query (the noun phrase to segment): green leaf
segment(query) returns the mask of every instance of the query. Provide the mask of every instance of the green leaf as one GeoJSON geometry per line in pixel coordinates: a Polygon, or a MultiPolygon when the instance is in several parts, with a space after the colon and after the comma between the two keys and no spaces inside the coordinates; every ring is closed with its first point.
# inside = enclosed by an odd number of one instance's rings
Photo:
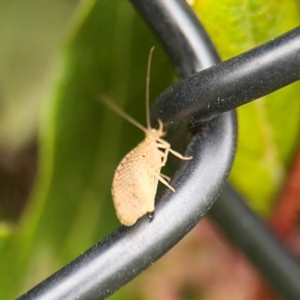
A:
{"type": "Polygon", "coordinates": [[[14,230],[14,226],[12,224],[5,222],[0,222],[0,258],[2,253],[6,251],[6,245],[7,245],[10,238],[14,230]]]}
{"type": "Polygon", "coordinates": [[[140,122],[145,124],[145,79],[148,54],[151,46],[156,45],[153,61],[151,91],[152,99],[170,84],[174,76],[169,62],[149,30],[128,3],[120,0],[110,1],[90,1],[83,2],[73,23],[65,49],[61,58],[58,83],[54,96],[45,107],[41,124],[39,174],[32,198],[21,223],[10,243],[8,251],[4,255],[0,273],[0,299],[13,298],[55,271],[90,247],[119,226],[113,207],[110,190],[113,173],[122,157],[139,142],[144,138],[143,133],[131,125],[126,123],[100,103],[99,96],[104,93],[120,105],[140,122]]]}
{"type": "MultiPolygon", "coordinates": [[[[239,132],[237,153],[233,168],[229,179],[241,193],[249,200],[254,208],[261,213],[266,214],[270,213],[284,179],[299,139],[300,118],[299,83],[295,83],[283,89],[244,106],[238,109],[239,132]]],[[[223,59],[229,58],[239,54],[275,37],[299,25],[299,8],[295,1],[289,0],[283,2],[254,0],[250,1],[228,0],[216,1],[199,1],[194,2],[193,7],[203,22],[223,59]]]]}

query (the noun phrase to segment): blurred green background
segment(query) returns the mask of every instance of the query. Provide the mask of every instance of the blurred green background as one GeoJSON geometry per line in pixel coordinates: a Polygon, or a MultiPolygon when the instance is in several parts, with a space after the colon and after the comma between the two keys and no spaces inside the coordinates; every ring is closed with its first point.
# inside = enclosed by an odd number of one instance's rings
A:
{"type": "MultiPolygon", "coordinates": [[[[106,94],[141,123],[145,125],[145,78],[148,53],[151,46],[156,45],[152,66],[151,95],[152,100],[176,79],[171,64],[158,42],[128,1],[30,0],[0,0],[0,250],[0,299],[11,299],[21,294],[90,247],[119,226],[114,211],[110,193],[110,187],[114,170],[121,158],[143,138],[143,133],[102,106],[98,100],[100,94],[106,94]]],[[[116,299],[223,299],[227,293],[231,299],[253,299],[260,281],[255,271],[230,247],[211,222],[205,219],[181,242],[156,264],[112,297],[116,299]],[[233,287],[227,279],[228,271],[240,282],[233,287]],[[228,257],[234,257],[234,264],[228,264],[228,257]]],[[[237,189],[249,199],[249,204],[263,216],[270,216],[275,209],[278,192],[286,177],[299,139],[300,117],[299,82],[239,109],[239,136],[238,151],[230,179],[237,189]]],[[[299,2],[290,0],[282,1],[217,1],[189,1],[211,35],[223,59],[234,56],[299,25],[299,2]]]]}

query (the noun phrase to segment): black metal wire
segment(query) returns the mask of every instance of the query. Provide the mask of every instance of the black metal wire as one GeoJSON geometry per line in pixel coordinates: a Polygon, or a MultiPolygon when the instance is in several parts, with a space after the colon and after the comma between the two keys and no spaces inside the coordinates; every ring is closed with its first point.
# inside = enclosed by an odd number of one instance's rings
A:
{"type": "MultiPolygon", "coordinates": [[[[121,227],[101,242],[31,290],[23,295],[18,299],[102,299],[107,297],[136,276],[163,255],[194,227],[201,218],[205,215],[216,199],[222,188],[228,175],[234,156],[236,140],[236,123],[235,116],[233,112],[224,114],[197,131],[192,138],[186,154],[193,156],[193,160],[184,163],[173,177],[171,184],[176,188],[176,193],[165,190],[156,202],[155,218],[151,220],[146,216],[142,218],[132,227],[121,227]]],[[[148,2],[141,0],[131,1],[139,7],[148,7],[145,16],[150,24],[156,22],[157,7],[164,12],[159,24],[165,24],[164,31],[173,42],[164,46],[172,53],[175,53],[174,49],[184,43],[182,57],[183,61],[176,67],[180,69],[187,66],[193,67],[194,62],[189,60],[194,48],[189,42],[190,32],[198,33],[199,36],[203,35],[204,39],[208,39],[207,35],[195,18],[189,7],[182,1],[154,1],[148,2]],[[189,24],[189,26],[184,26],[175,30],[178,24],[189,24]],[[170,10],[170,5],[178,10],[170,10]],[[160,6],[163,2],[166,6],[160,6]],[[176,37],[179,32],[180,38],[176,37]]],[[[198,62],[197,67],[191,68],[189,72],[183,70],[182,75],[200,68],[201,62],[198,62]]],[[[160,36],[160,30],[155,31],[160,36]]],[[[200,44],[202,38],[197,38],[200,44]]],[[[210,51],[205,51],[209,56],[210,51]]]]}
{"type": "Polygon", "coordinates": [[[288,254],[275,236],[270,231],[266,226],[244,203],[240,196],[230,187],[226,186],[221,196],[216,202],[210,211],[211,215],[221,228],[235,244],[239,246],[254,264],[265,276],[275,289],[284,295],[286,299],[292,300],[296,300],[300,299],[300,270],[299,263],[288,254]]]}
{"type": "Polygon", "coordinates": [[[183,119],[194,127],[200,122],[206,121],[222,113],[230,110],[277,90],[300,79],[300,26],[281,36],[249,51],[203,71],[197,73],[177,83],[170,87],[159,96],[152,109],[153,117],[162,119],[167,128],[170,123],[174,127],[177,123],[181,123],[183,119]]]}
{"type": "Polygon", "coordinates": [[[221,61],[219,56],[215,48],[206,32],[196,16],[192,13],[185,1],[156,1],[147,1],[147,4],[143,1],[130,0],[141,15],[148,23],[155,33],[171,59],[178,75],[182,78],[186,77],[199,71],[207,68],[221,61]]]}
{"type": "MultiPolygon", "coordinates": [[[[224,112],[267,94],[295,81],[300,78],[300,26],[289,32],[267,43],[234,58],[191,76],[170,87],[159,97],[152,109],[153,119],[161,118],[165,124],[171,124],[174,128],[174,118],[181,123],[183,119],[192,124],[194,119],[200,122],[211,118],[217,114],[224,112]],[[193,115],[198,110],[197,114],[193,115]]],[[[233,242],[240,246],[253,263],[266,277],[273,286],[277,290],[289,299],[300,299],[300,287],[299,283],[300,271],[297,261],[290,256],[272,233],[251,210],[247,208],[239,195],[228,186],[211,210],[211,214],[221,227],[229,236],[233,242]]],[[[203,35],[199,44],[194,48],[200,58],[200,66],[205,68],[211,63],[219,60],[215,50],[211,52],[213,59],[204,51],[209,51],[213,48],[210,41],[203,35]]],[[[181,55],[186,45],[182,43],[167,50],[174,63],[178,65],[185,63],[181,55]]],[[[159,20],[164,13],[157,9],[156,13],[157,25],[160,31],[161,40],[166,39],[170,45],[174,41],[170,40],[159,20]]],[[[181,74],[185,76],[199,67],[199,63],[195,63],[195,67],[191,66],[181,66],[181,74]]],[[[166,3],[161,3],[160,7],[168,6],[173,10],[177,11],[179,7],[172,7],[173,1],[166,3]]],[[[194,63],[197,59],[192,52],[190,62],[194,63]]],[[[143,7],[139,9],[142,14],[149,8],[143,7]]],[[[176,36],[180,38],[182,32],[175,32],[176,36]]],[[[180,23],[178,27],[185,27],[186,23],[180,23]]],[[[190,22],[198,23],[192,18],[190,22]]],[[[184,9],[183,3],[180,8],[184,9]]]]}

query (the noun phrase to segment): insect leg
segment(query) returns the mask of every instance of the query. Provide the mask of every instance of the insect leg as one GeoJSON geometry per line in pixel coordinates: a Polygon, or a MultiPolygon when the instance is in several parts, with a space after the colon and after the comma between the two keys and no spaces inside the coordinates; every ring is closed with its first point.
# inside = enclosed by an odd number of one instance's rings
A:
{"type": "Polygon", "coordinates": [[[164,154],[163,159],[162,166],[164,166],[167,160],[167,158],[170,151],[174,156],[175,156],[183,160],[191,160],[193,158],[192,156],[186,157],[181,154],[178,152],[172,149],[170,144],[162,139],[158,139],[157,143],[157,147],[161,149],[165,149],[165,156],[164,154]]]}
{"type": "Polygon", "coordinates": [[[175,156],[183,160],[190,160],[194,157],[190,156],[186,157],[181,154],[170,148],[168,151],[170,152],[175,156]]]}
{"type": "Polygon", "coordinates": [[[161,175],[162,174],[158,175],[157,176],[158,180],[164,184],[166,186],[173,192],[175,192],[175,189],[170,185],[169,184],[161,175]]]}
{"type": "Polygon", "coordinates": [[[165,152],[163,151],[159,151],[161,155],[162,160],[161,163],[160,168],[161,166],[161,168],[165,166],[167,161],[168,155],[168,151],[167,154],[165,150],[165,152]]]}
{"type": "Polygon", "coordinates": [[[170,185],[169,184],[169,183],[162,177],[166,175],[158,174],[157,174],[153,172],[153,175],[162,183],[166,186],[173,192],[175,192],[175,189],[170,185]]]}
{"type": "Polygon", "coordinates": [[[164,154],[162,162],[162,166],[161,164],[162,167],[165,166],[165,165],[167,161],[168,155],[170,151],[170,148],[166,148],[164,154]]]}
{"type": "Polygon", "coordinates": [[[162,157],[163,159],[161,165],[161,167],[165,166],[165,165],[167,161],[168,156],[170,149],[171,146],[170,145],[168,142],[161,140],[160,139],[158,143],[157,141],[157,146],[159,149],[163,149],[166,151],[159,151],[162,153],[162,157]]]}
{"type": "Polygon", "coordinates": [[[171,178],[168,176],[164,174],[160,173],[160,176],[168,181],[170,181],[171,178]]]}

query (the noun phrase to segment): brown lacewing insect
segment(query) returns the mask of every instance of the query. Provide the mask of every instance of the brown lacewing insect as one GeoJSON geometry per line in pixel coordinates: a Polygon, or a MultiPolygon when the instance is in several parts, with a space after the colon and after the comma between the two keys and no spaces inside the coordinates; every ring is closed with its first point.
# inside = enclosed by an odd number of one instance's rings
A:
{"type": "Polygon", "coordinates": [[[151,128],[149,106],[149,94],[150,72],[151,63],[154,47],[152,47],[149,54],[147,70],[146,85],[146,116],[147,128],[146,128],[128,115],[112,102],[106,98],[102,96],[101,101],[108,106],[119,115],[140,129],[145,132],[145,139],[135,148],[126,155],[116,169],[112,185],[112,194],[117,216],[120,221],[123,225],[130,226],[134,224],[139,218],[146,214],[154,211],[154,202],[159,180],[173,192],[176,190],[167,182],[168,178],[160,173],[161,168],[166,164],[169,152],[183,160],[189,160],[193,157],[185,157],[172,149],[170,144],[161,138],[165,135],[162,121],[158,119],[158,129],[151,128]]]}

